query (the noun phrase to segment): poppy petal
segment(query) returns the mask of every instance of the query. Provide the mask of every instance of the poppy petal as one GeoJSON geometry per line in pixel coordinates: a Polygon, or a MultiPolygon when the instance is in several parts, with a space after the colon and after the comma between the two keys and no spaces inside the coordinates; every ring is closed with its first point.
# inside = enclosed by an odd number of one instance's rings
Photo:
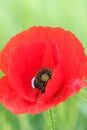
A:
{"type": "Polygon", "coordinates": [[[49,105],[54,105],[54,106],[59,104],[59,103],[63,102],[69,98],[71,96],[79,92],[81,88],[87,87],[87,84],[83,81],[79,79],[73,79],[69,81],[63,85],[62,83],[62,88],[61,86],[58,92],[58,93],[55,94],[51,100],[51,104],[49,105]]]}
{"type": "Polygon", "coordinates": [[[57,44],[59,49],[60,56],[61,62],[64,78],[65,81],[70,79],[73,78],[81,78],[82,80],[86,80],[85,79],[87,76],[87,57],[85,56],[84,49],[81,43],[71,32],[67,31],[66,30],[65,36],[64,36],[61,44],[59,43],[57,44]]]}
{"type": "Polygon", "coordinates": [[[11,49],[12,49],[22,44],[31,44],[36,42],[37,43],[47,43],[48,40],[49,42],[49,38],[51,42],[53,42],[55,38],[54,39],[52,38],[57,36],[58,41],[60,41],[62,38],[65,32],[62,28],[54,28],[56,29],[48,27],[44,27],[38,26],[40,27],[31,27],[31,28],[20,33],[13,37],[12,38],[7,44],[1,52],[0,55],[0,67],[4,73],[8,73],[8,60],[10,56],[10,53],[11,49]]]}
{"type": "Polygon", "coordinates": [[[32,45],[26,44],[20,44],[22,45],[13,50],[13,52],[11,52],[9,61],[8,70],[8,75],[9,81],[14,89],[16,89],[16,91],[20,93],[26,98],[32,101],[35,101],[39,91],[38,89],[33,89],[32,84],[31,86],[31,82],[33,78],[36,74],[37,72],[41,67],[41,65],[44,54],[45,47],[44,44],[38,43],[34,43],[36,44],[30,44],[32,45]],[[38,50],[39,47],[39,52],[38,50]]]}
{"type": "Polygon", "coordinates": [[[4,78],[0,79],[0,102],[3,103],[4,106],[8,108],[8,109],[14,113],[18,113],[16,114],[21,113],[22,113],[26,112],[28,108],[31,103],[23,98],[20,94],[21,93],[16,93],[18,92],[14,90],[9,83],[8,78],[6,77],[2,77],[4,78]]]}

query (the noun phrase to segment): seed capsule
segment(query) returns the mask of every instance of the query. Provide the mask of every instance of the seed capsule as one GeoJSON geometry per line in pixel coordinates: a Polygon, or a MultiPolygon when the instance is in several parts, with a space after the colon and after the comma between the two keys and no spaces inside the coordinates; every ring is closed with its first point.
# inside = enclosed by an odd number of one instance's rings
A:
{"type": "Polygon", "coordinates": [[[46,82],[49,80],[49,76],[47,74],[43,74],[41,77],[41,81],[46,82]]]}

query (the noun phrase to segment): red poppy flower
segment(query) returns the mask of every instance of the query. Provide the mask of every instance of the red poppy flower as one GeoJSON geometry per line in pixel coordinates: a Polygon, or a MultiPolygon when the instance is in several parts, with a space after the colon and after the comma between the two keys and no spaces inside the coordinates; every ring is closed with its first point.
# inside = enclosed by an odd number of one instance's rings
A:
{"type": "Polygon", "coordinates": [[[87,58],[84,53],[84,50],[81,43],[80,42],[72,33],[61,28],[39,27],[32,27],[31,29],[24,31],[21,33],[17,35],[12,38],[1,52],[0,55],[0,70],[4,71],[5,76],[3,76],[0,80],[0,102],[5,106],[11,111],[16,114],[23,113],[27,113],[34,114],[42,112],[48,109],[49,108],[53,107],[64,101],[72,95],[78,92],[81,88],[85,86],[85,80],[87,76],[87,58]]]}

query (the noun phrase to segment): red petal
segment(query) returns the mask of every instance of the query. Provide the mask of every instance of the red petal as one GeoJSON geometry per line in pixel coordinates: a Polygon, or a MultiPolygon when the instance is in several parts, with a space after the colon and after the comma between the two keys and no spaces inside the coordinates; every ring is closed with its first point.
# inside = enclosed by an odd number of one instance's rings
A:
{"type": "Polygon", "coordinates": [[[62,86],[59,90],[58,93],[57,92],[51,100],[50,105],[54,106],[59,104],[59,103],[63,102],[69,98],[71,96],[75,94],[80,91],[81,88],[86,87],[87,87],[87,84],[84,83],[84,81],[82,81],[79,79],[71,79],[73,80],[69,81],[63,85],[62,86]]]}
{"type": "Polygon", "coordinates": [[[53,69],[57,66],[60,61],[59,62],[60,57],[59,59],[58,49],[56,44],[52,43],[48,40],[48,42],[46,44],[46,48],[44,54],[44,56],[42,64],[42,68],[45,67],[53,69]]]}
{"type": "Polygon", "coordinates": [[[39,112],[42,111],[44,111],[52,107],[54,107],[60,103],[65,101],[66,100],[71,96],[75,94],[80,91],[80,89],[84,87],[86,85],[87,87],[87,84],[86,84],[82,81],[80,79],[77,79],[73,80],[65,84],[63,85],[65,86],[60,87],[60,88],[49,100],[42,103],[42,107],[43,105],[42,109],[40,108],[39,112]]]}
{"type": "Polygon", "coordinates": [[[48,42],[50,38],[50,42],[53,42],[54,41],[53,37],[55,37],[57,33],[57,37],[59,41],[60,41],[63,36],[65,32],[62,28],[57,28],[53,29],[55,28],[45,27],[33,27],[28,30],[22,32],[13,37],[8,43],[2,51],[0,55],[0,67],[3,71],[4,73],[8,73],[8,60],[10,56],[9,52],[12,51],[10,50],[20,45],[21,44],[25,44],[40,43],[47,43],[47,40],[48,42]]]}
{"type": "Polygon", "coordinates": [[[4,105],[11,111],[14,113],[18,113],[16,114],[21,113],[23,113],[28,111],[28,107],[32,104],[30,102],[26,100],[22,97],[21,97],[20,93],[17,93],[17,91],[13,89],[10,85],[8,80],[7,77],[2,77],[4,78],[0,79],[0,102],[4,103],[2,104],[4,105]]]}
{"type": "Polygon", "coordinates": [[[3,71],[5,73],[9,72],[8,71],[8,61],[10,54],[9,56],[9,52],[12,51],[10,50],[16,47],[21,44],[25,44],[24,43],[26,44],[28,42],[29,44],[29,33],[28,35],[29,31],[25,31],[21,32],[22,33],[15,35],[17,36],[11,37],[13,38],[9,41],[1,52],[0,57],[0,67],[3,71]]]}
{"type": "Polygon", "coordinates": [[[14,50],[13,51],[12,53],[11,51],[9,62],[8,70],[8,74],[9,80],[13,88],[22,95],[26,98],[32,101],[35,101],[39,91],[38,89],[33,89],[31,83],[31,82],[33,78],[37,72],[41,67],[41,64],[43,59],[45,47],[44,44],[34,43],[36,44],[27,45],[29,44],[22,44],[14,50]],[[39,48],[39,52],[38,50],[39,48]]]}
{"type": "Polygon", "coordinates": [[[62,67],[63,72],[64,76],[64,79],[65,81],[70,79],[71,78],[81,78],[83,81],[87,76],[87,57],[85,55],[84,50],[81,43],[80,42],[73,34],[68,31],[66,31],[65,36],[63,38],[61,43],[57,43],[59,50],[60,56],[62,67]]]}

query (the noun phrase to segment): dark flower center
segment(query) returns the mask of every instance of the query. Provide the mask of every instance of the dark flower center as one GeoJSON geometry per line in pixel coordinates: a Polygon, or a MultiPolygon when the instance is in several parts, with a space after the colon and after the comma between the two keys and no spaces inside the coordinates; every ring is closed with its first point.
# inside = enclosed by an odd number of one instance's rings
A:
{"type": "Polygon", "coordinates": [[[51,79],[52,75],[52,70],[47,68],[43,68],[39,70],[35,77],[34,84],[35,88],[37,88],[41,89],[41,92],[44,93],[45,93],[45,88],[49,80],[51,79]]]}

